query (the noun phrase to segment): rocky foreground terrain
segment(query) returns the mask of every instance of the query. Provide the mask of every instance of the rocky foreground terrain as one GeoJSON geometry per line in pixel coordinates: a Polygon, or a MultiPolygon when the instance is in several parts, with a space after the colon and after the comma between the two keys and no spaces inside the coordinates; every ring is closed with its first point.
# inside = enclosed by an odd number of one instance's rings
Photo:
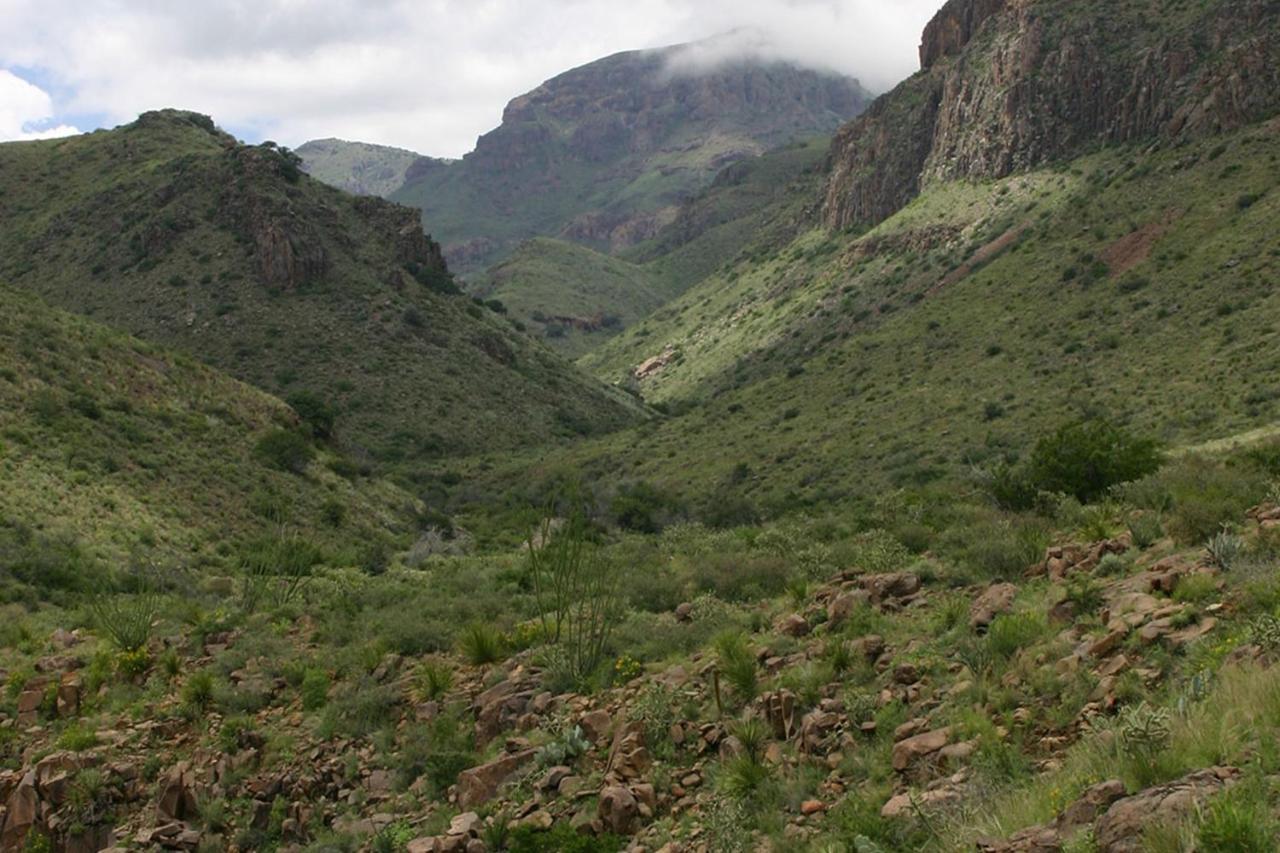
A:
{"type": "MultiPolygon", "coordinates": [[[[904,827],[921,847],[1006,853],[1089,849],[1109,853],[1138,850],[1149,827],[1177,826],[1248,780],[1280,723],[1280,678],[1271,667],[1280,644],[1274,617],[1248,617],[1265,576],[1242,577],[1243,555],[1277,545],[1280,506],[1264,503],[1241,520],[1240,536],[1207,550],[1177,547],[1169,538],[1135,544],[1133,532],[1090,543],[1055,544],[1017,580],[961,588],[932,572],[929,556],[914,569],[879,573],[851,564],[819,583],[749,608],[758,631],[649,667],[624,655],[611,688],[589,695],[555,690],[531,651],[477,666],[460,657],[387,654],[370,661],[357,698],[320,668],[299,675],[264,651],[253,630],[267,630],[290,655],[321,651],[311,618],[246,623],[229,630],[165,631],[104,674],[104,638],[85,628],[28,636],[25,660],[7,659],[12,711],[0,727],[12,767],[0,774],[4,849],[35,849],[43,836],[58,850],[142,849],[405,849],[412,852],[516,849],[651,850],[811,849],[850,819],[847,801],[871,788],[883,796],[859,822],[904,827]],[[976,814],[1021,792],[988,788],[990,762],[1022,763],[1028,787],[1052,792],[1040,823],[988,834],[976,814]],[[315,712],[351,700],[385,703],[383,723],[415,758],[393,761],[382,738],[337,732],[315,712]],[[739,838],[733,817],[756,788],[794,778],[780,801],[776,835],[739,838]],[[1205,765],[1169,770],[1158,784],[1135,784],[1133,775],[1159,777],[1162,752],[1207,751],[1205,765]],[[111,707],[120,679],[133,689],[130,708],[111,707]],[[1214,725],[1230,725],[1235,744],[1200,742],[1224,735],[1214,725]],[[1175,706],[1148,704],[1147,696],[1179,697],[1175,706]]],[[[713,598],[682,603],[661,619],[676,628],[718,618],[713,598]]]]}

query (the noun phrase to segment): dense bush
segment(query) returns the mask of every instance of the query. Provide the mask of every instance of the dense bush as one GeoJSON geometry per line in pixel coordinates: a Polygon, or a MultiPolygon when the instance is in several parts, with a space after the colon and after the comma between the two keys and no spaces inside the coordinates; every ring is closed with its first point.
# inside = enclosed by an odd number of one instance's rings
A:
{"type": "Polygon", "coordinates": [[[301,391],[290,395],[286,401],[312,433],[315,437],[324,439],[331,437],[336,417],[336,410],[318,395],[309,391],[301,391]]]}
{"type": "Polygon", "coordinates": [[[1137,436],[1120,427],[1100,419],[1087,419],[1062,426],[1054,433],[1039,440],[1031,453],[1028,472],[1032,483],[1038,490],[1072,495],[1084,503],[1096,499],[1114,485],[1139,479],[1157,470],[1161,462],[1161,451],[1154,440],[1137,436]]]}
{"type": "Polygon", "coordinates": [[[648,482],[640,481],[623,487],[610,503],[610,513],[618,525],[624,529],[642,533],[658,533],[668,524],[679,510],[678,502],[670,495],[663,492],[648,482]]]}
{"type": "Polygon", "coordinates": [[[303,473],[315,454],[315,450],[305,436],[293,430],[277,429],[264,436],[256,445],[254,451],[255,455],[269,465],[281,471],[299,474],[303,473]]]}

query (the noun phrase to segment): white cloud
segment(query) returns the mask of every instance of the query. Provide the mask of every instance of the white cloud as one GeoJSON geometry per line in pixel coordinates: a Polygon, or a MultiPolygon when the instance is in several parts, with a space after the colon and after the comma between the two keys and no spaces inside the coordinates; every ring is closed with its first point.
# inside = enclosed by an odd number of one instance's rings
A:
{"type": "Polygon", "coordinates": [[[80,132],[77,128],[62,124],[49,125],[54,113],[52,100],[46,92],[7,70],[0,68],[0,141],[43,139],[70,135],[80,132]]]}
{"type": "Polygon", "coordinates": [[[293,145],[318,136],[335,136],[396,145],[439,156],[458,156],[471,148],[476,136],[497,125],[505,102],[559,72],[617,51],[691,41],[738,28],[753,28],[770,36],[764,54],[852,74],[880,90],[916,70],[919,31],[943,0],[615,0],[214,0],[178,4],[165,0],[60,0],[0,0],[0,64],[42,68],[69,92],[62,114],[105,114],[109,123],[126,122],[144,109],[173,106],[209,113],[223,126],[293,145]]]}

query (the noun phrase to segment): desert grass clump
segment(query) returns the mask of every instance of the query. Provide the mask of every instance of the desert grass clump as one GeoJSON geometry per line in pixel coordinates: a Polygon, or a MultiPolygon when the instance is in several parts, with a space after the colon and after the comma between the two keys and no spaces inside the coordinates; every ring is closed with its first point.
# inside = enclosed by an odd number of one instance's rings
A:
{"type": "Polygon", "coordinates": [[[1159,513],[1151,511],[1144,512],[1138,511],[1129,518],[1128,527],[1134,546],[1143,550],[1149,548],[1164,536],[1164,528],[1163,521],[1159,513]]]}
{"type": "Polygon", "coordinates": [[[453,686],[454,675],[453,670],[447,663],[438,659],[428,659],[421,662],[416,669],[413,676],[413,686],[416,698],[420,701],[432,701],[442,699],[453,686]]]}
{"type": "Polygon", "coordinates": [[[1200,814],[1200,824],[1197,834],[1197,849],[1219,853],[1264,853],[1275,850],[1276,839],[1280,837],[1280,828],[1269,805],[1265,782],[1248,780],[1215,797],[1200,814]]]}
{"type": "Polygon", "coordinates": [[[188,676],[181,689],[180,696],[184,709],[188,715],[194,718],[203,715],[213,702],[215,691],[214,677],[211,671],[206,669],[193,672],[188,676]]]}
{"type": "Polygon", "coordinates": [[[986,646],[996,659],[1008,660],[1023,649],[1033,645],[1048,635],[1050,628],[1044,614],[1032,612],[1000,614],[992,621],[986,636],[986,646]]]}
{"type": "Polygon", "coordinates": [[[478,666],[494,663],[504,658],[505,642],[501,632],[490,624],[477,621],[469,624],[462,630],[458,638],[459,651],[470,664],[478,666]]]}
{"type": "Polygon", "coordinates": [[[733,690],[735,696],[740,703],[744,704],[755,698],[759,690],[757,657],[747,642],[746,636],[740,632],[730,631],[718,635],[713,642],[716,659],[717,671],[733,690]]]}

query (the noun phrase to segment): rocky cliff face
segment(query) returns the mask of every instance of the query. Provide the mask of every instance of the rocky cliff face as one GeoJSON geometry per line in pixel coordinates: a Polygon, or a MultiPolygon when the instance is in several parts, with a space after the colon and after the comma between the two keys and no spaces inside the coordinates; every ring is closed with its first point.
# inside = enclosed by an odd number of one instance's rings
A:
{"type": "Polygon", "coordinates": [[[391,198],[421,208],[432,232],[443,241],[452,266],[473,269],[497,259],[520,241],[536,236],[557,236],[609,251],[649,238],[673,216],[679,204],[707,185],[721,168],[803,136],[829,133],[862,110],[870,97],[855,80],[763,60],[737,60],[694,71],[683,59],[688,46],[619,54],[568,72],[509,102],[499,127],[480,138],[474,151],[458,163],[419,161],[408,169],[404,186],[391,198]]]}
{"type": "Polygon", "coordinates": [[[1193,8],[1169,0],[1153,3],[1134,0],[951,0],[926,29],[920,53],[924,70],[878,101],[866,114],[841,130],[834,143],[824,209],[826,224],[833,228],[878,222],[902,207],[932,180],[995,178],[1083,152],[1093,145],[1153,140],[1170,142],[1228,130],[1265,118],[1280,108],[1280,4],[1272,0],[1219,0],[1193,8]]]}

